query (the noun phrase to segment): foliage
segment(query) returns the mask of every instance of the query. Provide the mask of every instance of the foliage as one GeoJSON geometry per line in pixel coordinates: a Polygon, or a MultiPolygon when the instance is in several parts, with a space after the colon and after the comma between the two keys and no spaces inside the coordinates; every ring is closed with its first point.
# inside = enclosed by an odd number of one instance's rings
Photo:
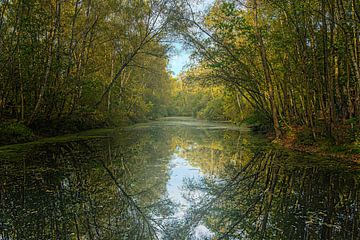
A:
{"type": "Polygon", "coordinates": [[[312,135],[312,133],[310,129],[303,129],[296,134],[296,138],[297,144],[306,145],[304,146],[309,146],[314,145],[314,139],[312,135]]]}
{"type": "Polygon", "coordinates": [[[31,129],[30,129],[23,124],[21,123],[12,122],[14,123],[2,123],[0,126],[0,145],[5,144],[9,144],[20,143],[30,141],[34,139],[34,135],[31,129]]]}
{"type": "Polygon", "coordinates": [[[34,127],[64,121],[71,131],[87,126],[91,127],[99,124],[87,124],[83,118],[96,116],[112,124],[143,121],[169,115],[182,115],[214,120],[227,120],[238,123],[257,114],[262,129],[267,129],[270,123],[277,139],[283,136],[288,126],[298,126],[311,131],[312,138],[319,139],[326,137],[340,144],[355,140],[355,134],[360,128],[360,60],[359,54],[360,30],[359,1],[331,0],[283,0],[231,0],[215,1],[207,12],[196,12],[187,1],[165,1],[77,0],[25,1],[0,1],[0,121],[11,119],[34,127]],[[169,33],[179,36],[193,52],[194,66],[176,80],[172,78],[167,70],[169,44],[169,33]]]}
{"type": "Polygon", "coordinates": [[[105,116],[99,113],[95,114],[82,113],[80,114],[74,114],[70,116],[65,116],[61,118],[57,119],[47,120],[49,119],[37,119],[36,123],[33,123],[30,127],[36,132],[41,135],[52,136],[61,134],[74,133],[90,129],[98,128],[102,128],[108,126],[108,122],[105,117],[105,116]]]}
{"type": "Polygon", "coordinates": [[[197,76],[198,72],[190,70],[182,74],[174,84],[173,89],[170,115],[190,116],[202,119],[219,121],[228,120],[234,122],[240,122],[245,115],[245,114],[238,104],[239,103],[245,108],[245,105],[242,101],[237,103],[236,94],[232,90],[219,85],[208,86],[200,84],[196,81],[192,81],[194,77],[197,76]]]}
{"type": "Polygon", "coordinates": [[[270,119],[277,138],[285,132],[287,126],[302,126],[311,131],[310,136],[333,138],[338,141],[352,136],[350,132],[337,131],[337,127],[345,124],[347,130],[350,126],[357,129],[359,125],[360,103],[360,59],[358,54],[360,23],[358,11],[359,1],[291,0],[280,1],[272,0],[215,1],[209,11],[202,15],[194,13],[192,9],[187,8],[181,13],[185,30],[179,32],[194,50],[194,57],[199,64],[193,70],[196,74],[189,75],[192,79],[208,86],[223,86],[240,95],[255,112],[261,112],[265,119],[270,119]]]}
{"type": "Polygon", "coordinates": [[[55,132],[75,131],[96,126],[100,121],[112,119],[108,122],[137,121],[167,115],[166,106],[170,88],[170,76],[166,69],[168,45],[161,41],[167,36],[167,26],[172,14],[167,12],[172,3],[167,1],[126,1],[114,0],[106,1],[74,0],[64,1],[58,0],[44,1],[32,0],[26,1],[17,0],[13,1],[0,1],[0,122],[9,119],[23,122],[37,130],[42,126],[48,133],[53,127],[55,132]],[[68,128],[63,131],[59,128],[68,128]]]}
{"type": "Polygon", "coordinates": [[[264,113],[260,111],[254,111],[250,113],[247,118],[244,119],[244,123],[250,126],[252,130],[253,131],[259,133],[267,133],[271,131],[272,127],[272,123],[266,115],[264,115],[264,113]]]}
{"type": "Polygon", "coordinates": [[[218,98],[209,102],[205,108],[202,111],[198,112],[198,117],[201,118],[212,120],[222,120],[224,119],[223,112],[223,107],[222,100],[218,98]]]}

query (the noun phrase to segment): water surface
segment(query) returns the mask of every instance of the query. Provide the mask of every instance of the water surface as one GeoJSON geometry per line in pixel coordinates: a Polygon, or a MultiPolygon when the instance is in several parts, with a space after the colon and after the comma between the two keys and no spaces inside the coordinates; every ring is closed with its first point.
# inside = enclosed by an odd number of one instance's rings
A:
{"type": "Polygon", "coordinates": [[[79,138],[22,145],[0,148],[1,171],[0,186],[0,239],[360,239],[360,208],[359,166],[334,159],[325,159],[274,148],[259,136],[253,136],[246,127],[240,128],[231,124],[200,121],[189,118],[167,118],[155,122],[109,131],[97,137],[83,136],[79,138]]]}

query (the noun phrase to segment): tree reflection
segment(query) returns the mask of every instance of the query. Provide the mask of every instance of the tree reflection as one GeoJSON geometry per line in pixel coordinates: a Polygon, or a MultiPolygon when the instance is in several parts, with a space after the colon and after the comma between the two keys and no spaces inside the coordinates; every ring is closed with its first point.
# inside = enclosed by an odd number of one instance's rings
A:
{"type": "Polygon", "coordinates": [[[161,125],[146,125],[119,131],[111,137],[35,145],[24,150],[5,154],[0,152],[1,165],[0,192],[0,239],[188,239],[358,239],[360,235],[359,198],[359,181],[358,166],[349,166],[330,160],[303,156],[268,147],[261,141],[250,136],[247,132],[216,128],[161,125]],[[184,216],[177,217],[179,207],[171,200],[167,187],[171,172],[171,159],[175,155],[200,171],[198,180],[186,179],[180,190],[190,205],[184,216]],[[209,233],[201,235],[204,231],[209,233]]]}
{"type": "Polygon", "coordinates": [[[120,239],[156,239],[158,229],[157,224],[159,220],[153,219],[154,209],[164,215],[172,210],[170,203],[164,196],[167,177],[167,160],[170,153],[167,145],[159,144],[164,142],[165,135],[158,139],[151,138],[155,143],[149,142],[150,133],[141,136],[124,139],[127,135],[113,139],[101,139],[51,144],[34,147],[24,155],[18,155],[3,159],[1,171],[5,173],[1,179],[1,239],[120,239]],[[147,169],[155,166],[159,174],[146,175],[147,169]]]}
{"type": "Polygon", "coordinates": [[[329,165],[332,161],[327,161],[325,165],[319,163],[314,164],[311,159],[301,159],[296,155],[291,155],[280,151],[270,150],[257,153],[240,171],[231,173],[232,178],[226,182],[208,177],[205,181],[187,184],[188,189],[192,191],[198,189],[205,190],[208,194],[199,204],[194,205],[185,222],[181,227],[185,235],[189,234],[200,221],[205,222],[208,227],[215,233],[216,239],[357,239],[359,235],[359,178],[355,171],[350,168],[335,168],[329,165]]]}

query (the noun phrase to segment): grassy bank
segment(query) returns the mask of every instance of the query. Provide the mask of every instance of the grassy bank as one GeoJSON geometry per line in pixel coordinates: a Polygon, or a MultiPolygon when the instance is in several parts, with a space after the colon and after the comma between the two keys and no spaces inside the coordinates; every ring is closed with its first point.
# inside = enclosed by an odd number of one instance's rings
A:
{"type": "Polygon", "coordinates": [[[360,160],[360,137],[358,131],[355,129],[351,129],[351,127],[347,127],[343,126],[338,128],[332,137],[323,136],[321,135],[316,138],[315,139],[313,135],[310,130],[303,127],[294,127],[284,133],[283,137],[276,144],[280,144],[285,147],[293,150],[311,153],[315,153],[324,156],[328,156],[347,159],[359,162],[360,160]]]}
{"type": "Polygon", "coordinates": [[[250,121],[249,126],[254,133],[263,135],[273,142],[273,144],[293,150],[303,152],[315,154],[321,155],[319,156],[340,158],[360,162],[360,134],[358,130],[349,126],[341,126],[334,132],[332,137],[329,137],[324,133],[318,130],[315,137],[311,130],[304,127],[296,126],[288,126],[283,130],[283,134],[281,138],[275,140],[275,135],[271,126],[272,125],[250,121]]]}
{"type": "Polygon", "coordinates": [[[24,143],[38,140],[47,137],[51,137],[81,132],[86,130],[103,128],[110,127],[112,124],[104,118],[97,116],[88,115],[86,116],[73,115],[72,117],[62,118],[55,120],[39,119],[29,126],[22,122],[13,121],[9,120],[4,122],[0,124],[0,146],[4,145],[24,143]]]}

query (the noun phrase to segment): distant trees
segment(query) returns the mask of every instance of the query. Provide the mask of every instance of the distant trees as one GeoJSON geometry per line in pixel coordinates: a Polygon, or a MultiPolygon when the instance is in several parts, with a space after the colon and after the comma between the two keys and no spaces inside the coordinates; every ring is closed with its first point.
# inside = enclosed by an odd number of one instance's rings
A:
{"type": "Polygon", "coordinates": [[[283,132],[295,126],[301,126],[309,129],[313,138],[327,136],[342,142],[345,133],[355,134],[359,126],[360,106],[359,56],[360,52],[360,6],[358,1],[328,0],[305,1],[295,0],[278,1],[274,0],[244,0],[240,1],[224,0],[215,3],[206,16],[200,17],[189,8],[187,13],[182,13],[181,19],[186,30],[181,33],[189,44],[194,47],[202,69],[197,77],[208,83],[220,83],[233,89],[257,111],[261,112],[272,122],[277,137],[281,136],[283,132]]]}
{"type": "Polygon", "coordinates": [[[192,81],[188,82],[187,79],[194,79],[199,73],[198,69],[194,69],[193,71],[190,70],[176,81],[174,83],[172,89],[172,96],[170,102],[170,114],[180,116],[190,116],[202,119],[213,120],[229,120],[233,122],[240,122],[246,114],[242,114],[248,111],[241,100],[236,97],[236,92],[229,88],[219,85],[211,85],[201,84],[202,82],[198,81],[194,82],[192,81]]]}
{"type": "Polygon", "coordinates": [[[38,120],[60,119],[75,115],[89,115],[106,116],[115,115],[123,119],[155,117],[153,115],[166,114],[165,104],[167,91],[156,91],[160,88],[167,88],[169,76],[166,70],[167,59],[166,54],[168,46],[161,42],[165,35],[170,15],[165,14],[168,10],[169,1],[127,1],[77,0],[63,1],[59,0],[43,1],[32,0],[26,1],[20,0],[8,1],[0,1],[0,120],[16,119],[30,125],[36,124],[38,120]],[[161,113],[155,111],[154,108],[163,109],[161,113]]]}

